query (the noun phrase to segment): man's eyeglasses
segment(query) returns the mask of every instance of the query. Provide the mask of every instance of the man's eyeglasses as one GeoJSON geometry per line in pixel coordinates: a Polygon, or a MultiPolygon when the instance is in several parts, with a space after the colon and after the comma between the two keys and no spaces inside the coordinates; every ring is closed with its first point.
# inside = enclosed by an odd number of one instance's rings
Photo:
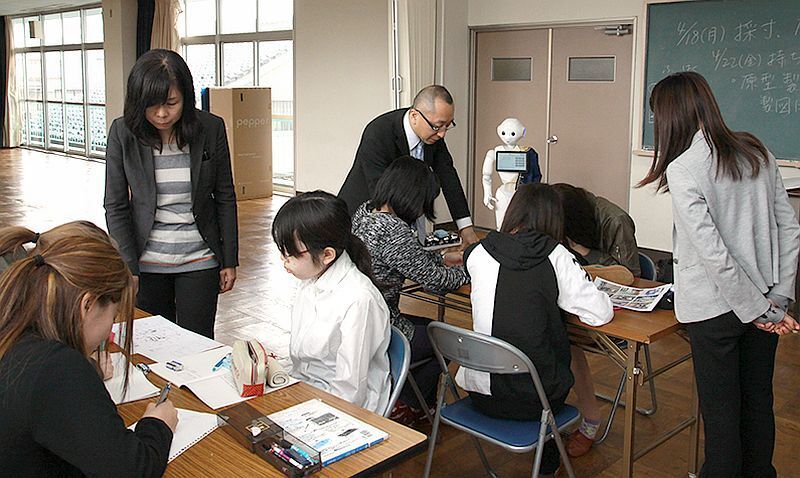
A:
{"type": "Polygon", "coordinates": [[[451,121],[446,127],[438,126],[433,125],[425,116],[421,111],[414,109],[424,120],[433,131],[438,133],[439,131],[443,129],[446,131],[448,131],[456,127],[455,121],[451,121]]]}

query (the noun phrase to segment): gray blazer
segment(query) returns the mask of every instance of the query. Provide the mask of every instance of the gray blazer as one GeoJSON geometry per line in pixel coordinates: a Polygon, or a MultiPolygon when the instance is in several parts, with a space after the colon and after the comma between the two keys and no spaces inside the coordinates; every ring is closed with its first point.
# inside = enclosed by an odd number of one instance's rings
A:
{"type": "MultiPolygon", "coordinates": [[[[142,253],[154,223],[156,208],[156,185],[152,149],[141,144],[125,125],[123,118],[116,118],[112,124],[107,139],[105,190],[104,207],[109,234],[117,243],[123,258],[135,276],[139,274],[138,260],[142,253]]],[[[190,175],[192,187],[192,210],[199,232],[223,268],[238,266],[238,235],[236,199],[232,178],[229,149],[223,120],[215,115],[198,110],[198,130],[190,145],[190,175]]]]}
{"type": "Polygon", "coordinates": [[[693,138],[691,146],[668,166],[666,173],[673,209],[673,245],[675,285],[675,313],[680,322],[697,322],[733,311],[743,323],[749,323],[767,310],[769,305],[766,297],[793,298],[800,241],[800,229],[774,158],[770,153],[768,162],[754,179],[748,176],[737,182],[728,177],[716,177],[716,160],[701,130],[693,138]]]}

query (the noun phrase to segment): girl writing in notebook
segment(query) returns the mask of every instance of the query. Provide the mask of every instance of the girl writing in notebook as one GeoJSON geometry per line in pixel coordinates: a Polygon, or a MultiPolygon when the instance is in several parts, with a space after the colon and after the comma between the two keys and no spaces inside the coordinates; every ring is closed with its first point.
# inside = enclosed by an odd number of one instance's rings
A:
{"type": "MultiPolygon", "coordinates": [[[[59,238],[76,235],[88,235],[105,241],[109,240],[107,234],[91,222],[80,220],[59,225],[42,233],[36,233],[24,227],[6,227],[0,235],[0,274],[15,261],[25,258],[28,253],[26,245],[31,243],[31,248],[38,245],[41,249],[59,238]]],[[[113,365],[107,350],[98,350],[92,352],[90,359],[96,366],[100,375],[105,381],[113,378],[113,365]]]]}
{"type": "Polygon", "coordinates": [[[302,281],[292,311],[290,347],[291,375],[371,411],[382,414],[387,406],[391,387],[387,352],[390,339],[389,311],[372,277],[370,257],[363,243],[351,233],[351,221],[344,201],[324,191],[314,191],[294,197],[280,208],[273,222],[272,235],[280,251],[285,270],[302,281]]]}
{"type": "MultiPolygon", "coordinates": [[[[538,373],[553,413],[559,413],[574,382],[570,367],[570,345],[561,311],[577,315],[582,322],[596,327],[609,322],[614,314],[609,296],[597,289],[587,274],[563,245],[564,217],[559,197],[551,185],[541,183],[522,185],[511,200],[499,232],[492,231],[481,241],[465,251],[465,263],[472,280],[471,298],[474,330],[503,340],[517,347],[530,358],[538,373]]],[[[540,420],[543,407],[529,375],[497,375],[460,368],[455,381],[469,393],[475,406],[487,415],[500,418],[524,420],[540,420]]],[[[553,440],[544,445],[540,476],[552,476],[559,467],[559,453],[553,440]]]]}
{"type": "Polygon", "coordinates": [[[87,359],[88,354],[108,338],[114,319],[125,321],[127,328],[125,350],[130,352],[133,321],[133,279],[125,263],[107,237],[100,238],[93,234],[75,234],[59,238],[46,245],[38,245],[27,256],[13,263],[0,277],[0,402],[3,406],[0,410],[0,469],[9,476],[161,476],[166,466],[172,435],[177,423],[176,411],[169,400],[157,406],[151,403],[134,431],[127,430],[101,379],[87,359]]]}
{"type": "Polygon", "coordinates": [[[670,191],[673,215],[675,315],[689,333],[696,383],[705,432],[705,458],[700,477],[776,477],[772,459],[775,439],[772,382],[778,336],[800,328],[786,310],[794,294],[794,284],[800,245],[800,230],[774,157],[760,140],[748,133],[731,131],[726,124],[709,85],[702,76],[694,72],[682,72],[668,76],[655,85],[649,102],[654,115],[655,158],[647,175],[639,185],[655,183],[660,191],[670,191]]]}

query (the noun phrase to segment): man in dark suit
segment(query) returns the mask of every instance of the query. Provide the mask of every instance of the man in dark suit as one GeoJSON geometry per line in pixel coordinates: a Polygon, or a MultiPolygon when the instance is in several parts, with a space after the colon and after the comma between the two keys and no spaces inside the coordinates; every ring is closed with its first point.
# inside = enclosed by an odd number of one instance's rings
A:
{"type": "Polygon", "coordinates": [[[364,202],[371,198],[375,183],[390,163],[400,156],[410,155],[425,162],[437,176],[450,211],[465,245],[477,241],[465,195],[444,139],[446,132],[455,127],[453,99],[447,89],[438,85],[431,85],[421,90],[414,99],[412,107],[399,109],[381,115],[370,122],[365,128],[351,169],[338,195],[345,201],[351,214],[364,202]]]}

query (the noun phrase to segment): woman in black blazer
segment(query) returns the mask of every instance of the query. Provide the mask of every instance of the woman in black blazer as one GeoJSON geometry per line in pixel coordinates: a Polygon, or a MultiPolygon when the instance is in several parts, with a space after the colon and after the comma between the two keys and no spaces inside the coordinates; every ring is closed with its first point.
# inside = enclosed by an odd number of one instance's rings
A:
{"type": "Polygon", "coordinates": [[[116,241],[138,284],[137,306],[149,312],[162,315],[183,327],[209,337],[213,337],[218,293],[223,293],[233,288],[238,262],[237,210],[224,123],[219,117],[196,109],[192,75],[180,55],[168,50],[151,50],[138,59],[129,76],[123,117],[115,119],[109,131],[106,158],[106,181],[104,205],[109,233],[116,241]]]}

